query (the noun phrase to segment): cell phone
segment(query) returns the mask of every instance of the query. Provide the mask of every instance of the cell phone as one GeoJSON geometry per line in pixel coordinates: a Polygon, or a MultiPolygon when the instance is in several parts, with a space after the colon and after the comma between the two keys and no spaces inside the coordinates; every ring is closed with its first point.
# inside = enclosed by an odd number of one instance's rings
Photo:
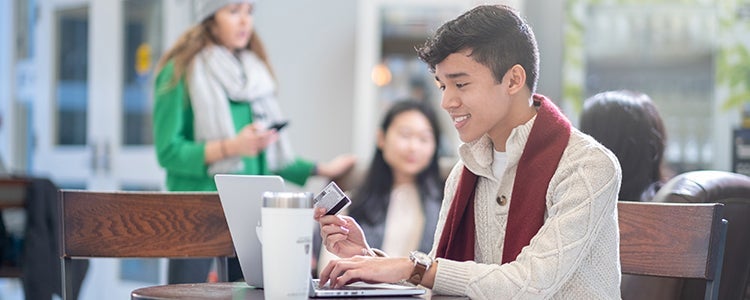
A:
{"type": "Polygon", "coordinates": [[[335,182],[330,182],[319,194],[314,197],[314,207],[324,207],[326,210],[326,215],[333,215],[337,214],[342,210],[351,204],[351,201],[341,189],[337,186],[335,182]]]}
{"type": "Polygon", "coordinates": [[[274,123],[269,126],[268,129],[276,129],[274,130],[279,131],[282,129],[286,126],[287,126],[289,122],[287,121],[281,121],[274,123]]]}

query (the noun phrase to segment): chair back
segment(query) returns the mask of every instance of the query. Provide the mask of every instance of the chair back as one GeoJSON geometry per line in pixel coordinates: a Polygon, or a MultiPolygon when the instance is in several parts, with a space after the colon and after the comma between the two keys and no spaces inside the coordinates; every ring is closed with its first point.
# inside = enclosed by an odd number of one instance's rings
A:
{"type": "Polygon", "coordinates": [[[678,204],[627,202],[618,202],[618,211],[620,238],[620,254],[622,273],[629,274],[702,279],[706,286],[705,299],[718,299],[718,289],[720,281],[727,222],[722,219],[723,204],[678,204]]]}
{"type": "Polygon", "coordinates": [[[71,271],[69,267],[71,259],[100,257],[119,258],[201,258],[212,257],[217,258],[220,280],[227,281],[227,257],[234,256],[234,248],[218,195],[217,193],[145,192],[102,192],[71,190],[61,190],[59,194],[61,229],[61,252],[63,275],[63,294],[65,299],[69,299],[71,271]]]}
{"type": "MultiPolygon", "coordinates": [[[[727,238],[722,269],[721,284],[719,293],[720,299],[750,299],[750,256],[747,252],[750,248],[750,208],[750,177],[732,172],[709,170],[701,170],[682,173],[669,180],[658,192],[651,201],[655,202],[678,203],[724,203],[724,209],[723,218],[728,220],[727,238]]],[[[694,295],[700,295],[704,286],[701,282],[694,280],[686,280],[682,285],[682,299],[698,298],[694,295]]]]}

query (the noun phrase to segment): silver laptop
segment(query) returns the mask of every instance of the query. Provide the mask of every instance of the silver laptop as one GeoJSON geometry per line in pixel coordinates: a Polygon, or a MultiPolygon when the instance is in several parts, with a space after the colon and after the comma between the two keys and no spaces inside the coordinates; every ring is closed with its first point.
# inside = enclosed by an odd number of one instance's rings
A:
{"type": "Polygon", "coordinates": [[[421,288],[416,287],[406,284],[402,285],[398,284],[388,284],[384,283],[378,284],[372,284],[361,282],[352,283],[340,288],[332,289],[327,287],[327,285],[323,287],[318,287],[319,279],[312,279],[311,282],[308,296],[312,298],[324,298],[347,297],[361,297],[384,296],[416,296],[425,294],[425,290],[421,288]]]}
{"type": "MultiPolygon", "coordinates": [[[[240,175],[217,174],[215,180],[223,209],[234,245],[246,283],[251,287],[263,288],[261,245],[258,238],[260,227],[262,200],[262,194],[267,191],[277,192],[286,190],[282,177],[276,176],[240,175]]],[[[309,297],[342,297],[365,296],[402,296],[421,295],[425,293],[424,289],[417,287],[393,284],[369,284],[360,282],[351,284],[341,289],[318,288],[318,280],[310,279],[309,297]]]]}
{"type": "Polygon", "coordinates": [[[235,249],[247,285],[263,288],[261,245],[258,238],[260,234],[262,198],[263,193],[267,191],[280,192],[285,190],[284,180],[278,176],[227,175],[217,174],[214,178],[235,249]]]}

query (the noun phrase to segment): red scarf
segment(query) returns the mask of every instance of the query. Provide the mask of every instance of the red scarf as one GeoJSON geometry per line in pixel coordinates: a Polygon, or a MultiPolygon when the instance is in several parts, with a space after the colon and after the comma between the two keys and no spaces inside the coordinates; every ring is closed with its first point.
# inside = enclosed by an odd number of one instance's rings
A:
{"type": "MultiPolygon", "coordinates": [[[[549,183],[556,170],[563,152],[569,140],[571,129],[570,123],[554,104],[543,96],[535,94],[533,98],[538,108],[536,119],[533,125],[519,162],[512,192],[512,200],[510,204],[503,250],[502,263],[512,262],[543,225],[546,206],[546,194],[549,183]]],[[[478,176],[464,167],[438,245],[436,256],[458,261],[474,260],[475,229],[474,212],[474,198],[478,176]]]]}

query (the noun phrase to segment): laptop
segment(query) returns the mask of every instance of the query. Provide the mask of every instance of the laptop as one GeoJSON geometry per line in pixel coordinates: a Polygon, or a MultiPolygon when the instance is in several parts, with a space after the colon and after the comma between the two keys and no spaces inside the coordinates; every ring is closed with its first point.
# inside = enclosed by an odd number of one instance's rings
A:
{"type": "MultiPolygon", "coordinates": [[[[282,178],[278,176],[260,175],[241,175],[217,174],[214,178],[238,259],[246,282],[250,287],[263,288],[261,243],[259,239],[262,201],[262,196],[265,191],[278,192],[285,192],[285,184],[282,178]]],[[[318,288],[318,279],[310,279],[309,297],[317,298],[370,296],[404,296],[421,295],[425,293],[424,289],[418,287],[395,284],[371,284],[360,282],[350,284],[341,289],[318,288]]]]}

